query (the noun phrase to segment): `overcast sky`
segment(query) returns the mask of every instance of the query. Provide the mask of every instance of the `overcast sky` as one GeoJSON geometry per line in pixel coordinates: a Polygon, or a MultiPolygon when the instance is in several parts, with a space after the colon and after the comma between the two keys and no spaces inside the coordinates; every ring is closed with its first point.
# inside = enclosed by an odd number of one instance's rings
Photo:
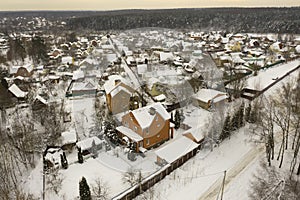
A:
{"type": "Polygon", "coordinates": [[[207,7],[267,7],[279,6],[281,7],[300,6],[300,0],[0,0],[0,10],[107,10],[126,9],[147,8],[145,9],[166,8],[184,8],[207,7]]]}

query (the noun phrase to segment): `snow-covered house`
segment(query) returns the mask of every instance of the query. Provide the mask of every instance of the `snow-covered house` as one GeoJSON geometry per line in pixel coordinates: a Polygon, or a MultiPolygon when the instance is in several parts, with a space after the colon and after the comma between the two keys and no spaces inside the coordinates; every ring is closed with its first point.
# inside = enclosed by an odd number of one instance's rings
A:
{"type": "Polygon", "coordinates": [[[191,157],[195,155],[200,145],[196,143],[190,139],[186,137],[180,137],[171,143],[156,151],[155,153],[157,156],[157,164],[162,165],[167,163],[175,166],[184,163],[184,160],[191,157]]]}
{"type": "Polygon", "coordinates": [[[224,105],[225,102],[228,97],[228,96],[226,93],[211,89],[202,89],[197,92],[197,93],[193,95],[192,100],[193,98],[193,103],[195,106],[199,106],[207,110],[211,108],[212,107],[218,107],[224,105]]]}
{"type": "Polygon", "coordinates": [[[127,142],[128,140],[132,142],[136,148],[136,152],[144,152],[148,149],[152,147],[156,146],[169,139],[173,137],[173,126],[170,125],[170,115],[162,105],[161,103],[156,103],[151,105],[131,111],[122,117],[122,125],[116,128],[119,134],[120,138],[127,142]]]}
{"type": "Polygon", "coordinates": [[[76,144],[77,148],[80,148],[84,156],[85,155],[89,154],[93,151],[93,147],[96,150],[98,150],[102,148],[102,143],[103,143],[98,137],[94,136],[93,137],[87,138],[83,140],[77,142],[76,144]]]}
{"type": "Polygon", "coordinates": [[[96,95],[97,89],[96,82],[95,84],[92,80],[86,79],[80,82],[73,82],[72,86],[71,87],[71,92],[72,96],[90,95],[96,95]]]}
{"type": "Polygon", "coordinates": [[[10,74],[16,77],[18,76],[25,77],[31,77],[33,74],[33,69],[34,69],[32,64],[25,64],[27,65],[19,66],[11,66],[10,69],[10,74]]]}
{"type": "Polygon", "coordinates": [[[198,126],[190,129],[186,131],[181,135],[183,135],[193,141],[199,144],[204,141],[205,135],[206,131],[207,133],[207,127],[206,127],[202,125],[200,126],[198,126]]]}
{"type": "Polygon", "coordinates": [[[75,130],[73,128],[72,130],[66,131],[61,133],[62,143],[62,147],[60,147],[64,150],[72,150],[75,145],[77,141],[77,135],[75,130]]]}
{"type": "Polygon", "coordinates": [[[104,85],[104,89],[106,94],[106,101],[108,108],[111,113],[115,114],[129,110],[129,106],[130,98],[134,92],[134,89],[131,88],[125,79],[118,75],[111,75],[113,76],[109,76],[108,81],[106,81],[104,85]]]}

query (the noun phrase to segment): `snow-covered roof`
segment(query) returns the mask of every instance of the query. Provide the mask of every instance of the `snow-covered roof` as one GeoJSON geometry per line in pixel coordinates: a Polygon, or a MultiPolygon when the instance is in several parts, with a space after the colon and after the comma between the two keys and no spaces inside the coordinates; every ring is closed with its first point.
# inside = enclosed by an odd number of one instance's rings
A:
{"type": "Polygon", "coordinates": [[[164,94],[160,94],[160,95],[154,97],[155,100],[158,101],[163,101],[167,98],[166,97],[164,94]]]}
{"type": "Polygon", "coordinates": [[[171,143],[156,151],[155,152],[158,157],[165,160],[168,163],[172,163],[183,156],[195,149],[199,146],[199,145],[186,137],[180,137],[180,138],[176,140],[171,142],[171,143]]]}
{"type": "Polygon", "coordinates": [[[106,93],[107,94],[109,94],[116,86],[115,81],[119,80],[123,83],[129,86],[128,82],[122,77],[119,75],[112,75],[108,77],[108,82],[107,80],[103,86],[106,93]]]}
{"type": "Polygon", "coordinates": [[[138,74],[143,74],[147,72],[147,64],[138,64],[137,67],[138,74]]]}
{"type": "Polygon", "coordinates": [[[143,129],[149,127],[154,119],[156,115],[156,113],[160,115],[164,120],[166,120],[170,119],[171,116],[170,115],[162,105],[160,102],[144,107],[131,111],[137,121],[141,127],[143,129]],[[152,108],[155,112],[153,115],[149,112],[152,108]]]}
{"type": "Polygon", "coordinates": [[[13,84],[14,85],[10,86],[8,90],[14,95],[18,98],[24,98],[27,94],[27,92],[22,91],[17,85],[13,84]]]}
{"type": "Polygon", "coordinates": [[[94,136],[93,137],[85,139],[81,141],[78,141],[76,144],[77,147],[81,148],[82,151],[87,150],[92,148],[93,140],[95,143],[95,145],[100,145],[102,142],[98,137],[94,136]]]}
{"type": "Polygon", "coordinates": [[[48,104],[48,103],[44,98],[39,95],[37,95],[36,98],[38,100],[44,104],[48,104]]]}
{"type": "Polygon", "coordinates": [[[160,52],[160,61],[174,60],[173,59],[174,57],[172,52],[160,52]]]}
{"type": "Polygon", "coordinates": [[[198,143],[199,142],[204,139],[205,135],[206,130],[207,132],[207,127],[205,125],[201,125],[196,127],[195,127],[188,130],[183,133],[183,135],[191,134],[195,139],[198,143]]]}
{"type": "Polygon", "coordinates": [[[81,70],[77,70],[73,72],[73,78],[71,79],[76,80],[83,78],[84,78],[84,72],[81,70]]]}
{"type": "Polygon", "coordinates": [[[77,135],[75,130],[73,128],[72,130],[66,131],[61,133],[62,140],[62,144],[64,145],[69,144],[76,143],[77,139],[77,135]]]}
{"type": "Polygon", "coordinates": [[[132,140],[136,142],[142,141],[143,139],[143,137],[136,133],[132,130],[124,126],[120,126],[115,129],[120,132],[132,140]]]}
{"type": "Polygon", "coordinates": [[[96,87],[94,82],[90,80],[86,80],[82,82],[74,82],[72,86],[72,90],[71,88],[72,91],[77,91],[90,90],[97,89],[97,87],[96,87]]]}
{"type": "Polygon", "coordinates": [[[70,56],[64,56],[66,57],[62,57],[62,63],[64,64],[68,64],[66,63],[72,64],[73,62],[73,58],[70,56]]]}
{"type": "Polygon", "coordinates": [[[226,96],[226,93],[212,89],[201,89],[194,95],[193,96],[194,98],[200,100],[204,102],[208,102],[210,100],[215,99],[217,95],[221,95],[226,96]]]}
{"type": "Polygon", "coordinates": [[[130,91],[121,85],[119,85],[113,89],[110,94],[111,94],[111,97],[113,97],[121,91],[123,91],[129,94],[130,96],[131,92],[130,91]]]}

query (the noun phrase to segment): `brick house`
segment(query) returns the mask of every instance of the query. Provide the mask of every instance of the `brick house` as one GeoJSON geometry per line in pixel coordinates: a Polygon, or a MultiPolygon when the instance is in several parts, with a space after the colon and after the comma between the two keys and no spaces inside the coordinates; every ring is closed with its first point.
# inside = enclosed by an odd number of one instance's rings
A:
{"type": "Polygon", "coordinates": [[[136,147],[136,152],[143,152],[152,147],[155,147],[163,142],[168,140],[173,137],[173,125],[170,121],[170,115],[162,105],[161,103],[156,103],[151,105],[131,111],[126,114],[122,117],[122,125],[116,128],[118,132],[120,138],[126,141],[128,140],[134,143],[135,149],[136,147]]]}

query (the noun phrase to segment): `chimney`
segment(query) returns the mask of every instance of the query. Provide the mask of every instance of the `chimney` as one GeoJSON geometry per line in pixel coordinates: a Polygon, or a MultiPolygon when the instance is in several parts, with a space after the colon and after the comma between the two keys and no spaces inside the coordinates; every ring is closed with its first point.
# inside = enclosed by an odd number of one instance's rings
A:
{"type": "Polygon", "coordinates": [[[121,81],[120,79],[116,79],[115,81],[115,85],[119,84],[121,81]]]}
{"type": "Polygon", "coordinates": [[[151,107],[150,107],[149,111],[150,115],[154,115],[156,112],[155,108],[151,107]]]}

